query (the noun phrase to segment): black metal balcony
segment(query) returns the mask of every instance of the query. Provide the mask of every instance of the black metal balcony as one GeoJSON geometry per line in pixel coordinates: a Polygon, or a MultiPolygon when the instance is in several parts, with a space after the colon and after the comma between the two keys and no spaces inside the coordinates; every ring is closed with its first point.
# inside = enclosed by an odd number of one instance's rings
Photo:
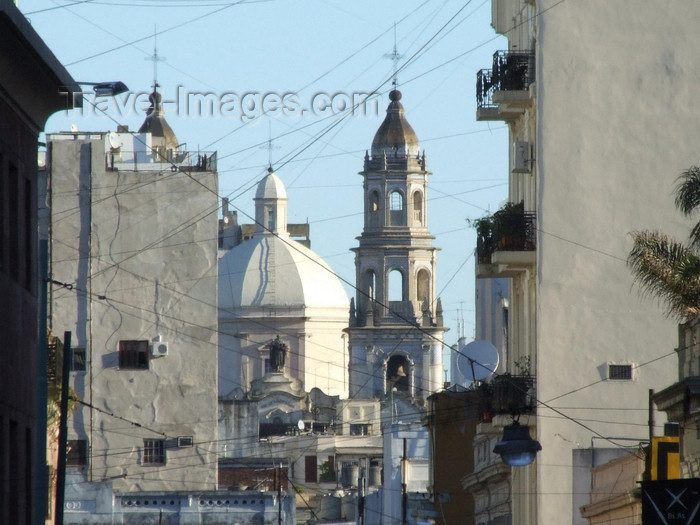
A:
{"type": "Polygon", "coordinates": [[[493,58],[493,66],[491,70],[483,69],[477,73],[477,80],[476,93],[478,109],[492,108],[498,106],[493,101],[493,94],[498,91],[523,91],[528,90],[530,85],[535,81],[535,56],[534,51],[497,51],[493,58]]]}
{"type": "Polygon", "coordinates": [[[516,204],[508,203],[500,210],[495,212],[493,216],[480,219],[476,222],[477,238],[476,252],[479,264],[490,264],[493,253],[499,251],[534,251],[536,247],[536,214],[532,212],[524,212],[523,203],[516,204]]]}
{"type": "Polygon", "coordinates": [[[503,374],[494,378],[492,382],[479,385],[478,389],[479,395],[478,397],[480,420],[487,423],[494,415],[517,415],[532,414],[536,412],[537,401],[536,396],[536,384],[535,377],[531,375],[519,375],[503,374]]]}

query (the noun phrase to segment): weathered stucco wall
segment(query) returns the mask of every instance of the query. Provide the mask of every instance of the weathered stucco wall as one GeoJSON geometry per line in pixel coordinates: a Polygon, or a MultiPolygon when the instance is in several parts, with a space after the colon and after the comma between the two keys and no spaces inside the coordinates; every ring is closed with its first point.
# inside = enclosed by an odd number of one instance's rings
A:
{"type": "Polygon", "coordinates": [[[54,286],[52,296],[52,321],[54,332],[73,331],[73,346],[87,347],[87,371],[72,373],[76,392],[89,406],[78,406],[71,421],[69,439],[89,439],[89,464],[83,470],[90,481],[111,481],[116,492],[143,491],[212,490],[216,488],[217,353],[216,312],[217,282],[217,176],[215,172],[105,171],[104,155],[105,135],[50,138],[51,161],[53,279],[73,285],[73,290],[54,286]],[[167,357],[150,358],[146,369],[119,369],[119,340],[151,340],[159,335],[170,345],[167,357]],[[165,465],[144,464],[144,439],[165,439],[166,455],[165,465]],[[177,436],[193,436],[194,447],[177,448],[177,436]]]}

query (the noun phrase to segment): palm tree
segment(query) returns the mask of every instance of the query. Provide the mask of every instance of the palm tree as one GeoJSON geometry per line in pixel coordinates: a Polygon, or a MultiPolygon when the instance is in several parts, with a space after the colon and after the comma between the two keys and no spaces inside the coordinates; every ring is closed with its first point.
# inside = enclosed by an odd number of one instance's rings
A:
{"type": "MultiPolygon", "coordinates": [[[[659,231],[635,231],[631,233],[634,245],[628,257],[628,264],[633,274],[635,282],[640,286],[642,294],[656,297],[665,303],[667,315],[683,323],[700,316],[700,221],[691,230],[689,243],[684,244],[659,231]]],[[[690,216],[700,208],[700,167],[691,167],[680,175],[675,192],[675,206],[686,216],[690,216]]]]}

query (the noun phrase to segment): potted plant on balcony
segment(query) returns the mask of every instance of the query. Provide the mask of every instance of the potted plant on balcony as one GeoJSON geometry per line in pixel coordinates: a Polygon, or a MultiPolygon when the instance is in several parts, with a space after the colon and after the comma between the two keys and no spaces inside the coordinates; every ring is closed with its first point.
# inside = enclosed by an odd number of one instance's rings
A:
{"type": "Polygon", "coordinates": [[[509,373],[502,374],[494,379],[493,385],[494,391],[494,402],[495,408],[499,413],[520,414],[531,412],[533,408],[533,391],[534,381],[530,371],[530,356],[524,356],[514,362],[517,373],[513,375],[509,373]]]}
{"type": "Polygon", "coordinates": [[[494,249],[493,228],[493,219],[492,215],[487,217],[482,217],[472,222],[472,224],[476,230],[476,252],[479,263],[487,264],[491,262],[491,255],[494,249]]]}
{"type": "Polygon", "coordinates": [[[507,202],[494,214],[493,218],[494,232],[498,239],[497,246],[499,250],[513,250],[518,251],[524,249],[526,237],[526,224],[524,210],[524,200],[517,203],[507,202]]]}

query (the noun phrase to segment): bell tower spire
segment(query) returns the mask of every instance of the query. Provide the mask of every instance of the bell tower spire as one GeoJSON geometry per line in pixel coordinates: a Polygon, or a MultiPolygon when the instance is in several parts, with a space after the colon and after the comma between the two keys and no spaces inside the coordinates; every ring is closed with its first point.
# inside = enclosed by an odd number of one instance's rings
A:
{"type": "Polygon", "coordinates": [[[428,178],[431,174],[427,169],[417,135],[405,117],[401,92],[394,88],[390,93],[386,117],[375,134],[370,151],[366,152],[362,174],[364,182],[364,226],[355,255],[357,293],[348,331],[351,349],[350,380],[350,394],[362,397],[379,397],[389,394],[399,387],[414,400],[422,400],[442,386],[442,345],[444,331],[441,308],[435,290],[437,249],[432,244],[434,238],[428,231],[427,208],[428,178]],[[375,375],[384,370],[370,382],[366,375],[375,375]]]}

